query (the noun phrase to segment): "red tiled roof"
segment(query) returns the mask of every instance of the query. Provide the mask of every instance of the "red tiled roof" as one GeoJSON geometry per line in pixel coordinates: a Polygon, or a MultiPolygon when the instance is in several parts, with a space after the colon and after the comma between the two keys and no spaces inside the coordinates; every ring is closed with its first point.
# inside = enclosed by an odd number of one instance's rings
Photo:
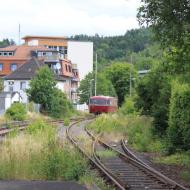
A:
{"type": "Polygon", "coordinates": [[[31,58],[31,51],[50,51],[49,49],[44,46],[27,46],[24,45],[20,46],[9,46],[4,48],[0,48],[0,52],[3,51],[15,51],[14,56],[0,56],[1,61],[3,59],[9,60],[10,59],[17,59],[21,60],[23,59],[27,59],[31,58]]]}

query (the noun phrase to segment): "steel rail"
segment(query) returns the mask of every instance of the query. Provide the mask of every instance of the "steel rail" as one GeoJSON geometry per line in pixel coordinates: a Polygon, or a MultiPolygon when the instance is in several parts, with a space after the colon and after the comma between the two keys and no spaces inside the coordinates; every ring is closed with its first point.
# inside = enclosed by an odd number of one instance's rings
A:
{"type": "Polygon", "coordinates": [[[66,130],[67,137],[74,146],[86,157],[87,157],[91,164],[97,168],[104,176],[107,180],[111,181],[111,182],[117,189],[124,190],[126,189],[124,185],[119,181],[114,177],[116,176],[114,176],[107,171],[107,168],[106,168],[100,164],[92,157],[87,154],[86,153],[78,144],[72,136],[71,136],[69,132],[73,126],[82,121],[78,121],[74,123],[69,126],[66,130]]]}
{"type": "MultiPolygon", "coordinates": [[[[147,172],[151,175],[155,177],[157,179],[165,184],[171,186],[169,187],[175,190],[188,190],[187,188],[181,185],[170,179],[164,175],[152,168],[146,164],[134,155],[133,155],[131,159],[131,155],[127,155],[122,152],[118,150],[117,150],[106,143],[99,139],[95,142],[98,142],[106,148],[107,148],[118,153],[119,156],[127,161],[132,163],[136,166],[147,172]]],[[[85,129],[87,132],[92,138],[93,139],[95,139],[95,137],[86,127],[85,129]]]]}

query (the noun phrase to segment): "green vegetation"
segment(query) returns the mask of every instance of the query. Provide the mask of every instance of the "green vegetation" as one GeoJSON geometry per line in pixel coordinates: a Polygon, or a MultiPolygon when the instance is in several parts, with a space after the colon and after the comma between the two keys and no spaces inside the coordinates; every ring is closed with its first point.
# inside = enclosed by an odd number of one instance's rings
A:
{"type": "MultiPolygon", "coordinates": [[[[94,95],[95,88],[93,87],[95,86],[94,82],[94,73],[90,73],[86,75],[86,77],[82,80],[81,80],[79,89],[78,89],[81,103],[88,102],[90,95],[94,95]]],[[[102,73],[98,73],[97,78],[97,94],[112,96],[115,96],[116,94],[113,86],[110,80],[108,80],[103,72],[102,73]]]]}
{"type": "Polygon", "coordinates": [[[131,115],[129,114],[137,115],[137,112],[135,106],[135,102],[133,97],[126,97],[124,103],[123,103],[121,108],[119,109],[119,113],[123,114],[124,115],[131,115]]]}
{"type": "Polygon", "coordinates": [[[10,39],[2,39],[4,40],[0,41],[0,48],[1,48],[11,45],[15,45],[15,43],[12,39],[8,40],[10,39]]]}
{"type": "Polygon", "coordinates": [[[117,153],[111,150],[100,150],[102,151],[97,151],[97,155],[101,158],[108,158],[117,156],[117,153]]]}
{"type": "Polygon", "coordinates": [[[81,176],[80,181],[82,183],[86,185],[88,189],[94,189],[92,188],[94,184],[98,186],[101,190],[114,190],[116,189],[110,186],[110,185],[106,183],[102,177],[99,177],[99,175],[96,171],[88,170],[87,170],[84,176],[81,176]]]}
{"type": "Polygon", "coordinates": [[[180,152],[182,153],[177,153],[172,155],[157,157],[158,158],[154,158],[155,162],[157,162],[165,164],[180,165],[187,167],[189,167],[190,165],[190,154],[188,152],[184,153],[180,152]]]}
{"type": "Polygon", "coordinates": [[[92,41],[94,44],[94,52],[98,54],[98,67],[101,71],[103,67],[110,65],[112,61],[121,60],[126,60],[126,55],[128,55],[132,52],[136,52],[136,53],[143,50],[149,45],[153,44],[154,42],[152,38],[153,33],[152,33],[150,29],[146,28],[142,28],[140,29],[133,29],[128,31],[122,36],[106,37],[102,37],[97,34],[95,36],[79,35],[78,35],[71,37],[71,40],[92,41]]]}
{"type": "Polygon", "coordinates": [[[65,141],[61,140],[57,138],[56,130],[57,129],[46,123],[41,119],[35,120],[35,122],[28,126],[26,130],[21,134],[16,130],[9,134],[7,138],[3,141],[0,147],[1,154],[0,161],[0,179],[31,180],[75,180],[86,185],[90,188],[94,183],[103,190],[114,190],[114,188],[108,186],[104,180],[94,171],[90,170],[87,160],[75,149],[65,141]]]}
{"type": "Polygon", "coordinates": [[[111,139],[114,141],[120,140],[123,138],[127,138],[129,145],[130,145],[137,150],[147,152],[153,152],[160,151],[164,148],[163,143],[160,139],[156,139],[152,134],[152,118],[147,117],[143,116],[129,115],[118,115],[114,114],[116,115],[102,115],[99,117],[93,122],[89,124],[88,129],[92,130],[96,133],[102,134],[105,138],[109,140],[111,139]]]}
{"type": "Polygon", "coordinates": [[[3,141],[3,143],[0,148],[1,152],[0,165],[1,168],[0,173],[0,179],[43,179],[54,180],[58,179],[71,180],[78,180],[80,176],[84,174],[87,167],[87,163],[85,159],[80,155],[80,153],[74,150],[68,145],[64,143],[59,142],[56,138],[56,129],[51,126],[44,123],[43,121],[39,120],[30,125],[27,129],[24,134],[12,135],[3,141]]]}
{"type": "Polygon", "coordinates": [[[135,104],[138,110],[141,110],[141,114],[145,115],[149,115],[153,117],[154,117],[154,128],[155,134],[162,135],[166,133],[166,130],[168,126],[169,103],[170,101],[171,92],[171,88],[170,79],[171,77],[164,73],[164,68],[160,66],[157,66],[152,69],[150,73],[149,73],[144,77],[139,82],[136,89],[137,95],[135,104]]]}
{"type": "Polygon", "coordinates": [[[60,91],[60,90],[56,88],[56,82],[54,78],[54,76],[52,72],[48,67],[49,66],[45,66],[41,68],[40,68],[36,76],[32,79],[30,83],[30,87],[27,91],[30,100],[35,102],[41,104],[41,111],[47,113],[51,116],[56,118],[60,118],[64,116],[69,116],[73,110],[73,108],[71,104],[67,99],[64,93],[60,91]]]}
{"type": "Polygon", "coordinates": [[[174,82],[172,86],[172,93],[170,103],[169,124],[168,133],[168,137],[171,151],[175,151],[176,149],[189,150],[190,148],[190,126],[189,128],[190,122],[190,88],[189,84],[182,84],[178,82],[174,82]]]}
{"type": "Polygon", "coordinates": [[[22,121],[26,119],[26,113],[27,115],[26,108],[23,104],[19,103],[13,103],[10,108],[7,109],[5,115],[6,118],[13,120],[22,121]]]}

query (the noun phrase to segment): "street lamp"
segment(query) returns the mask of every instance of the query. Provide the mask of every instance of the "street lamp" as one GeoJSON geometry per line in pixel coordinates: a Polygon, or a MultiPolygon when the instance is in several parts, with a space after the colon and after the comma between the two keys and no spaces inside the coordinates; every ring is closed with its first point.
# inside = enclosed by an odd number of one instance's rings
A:
{"type": "Polygon", "coordinates": [[[90,82],[90,98],[92,95],[92,81],[94,81],[94,79],[91,79],[90,82]]]}

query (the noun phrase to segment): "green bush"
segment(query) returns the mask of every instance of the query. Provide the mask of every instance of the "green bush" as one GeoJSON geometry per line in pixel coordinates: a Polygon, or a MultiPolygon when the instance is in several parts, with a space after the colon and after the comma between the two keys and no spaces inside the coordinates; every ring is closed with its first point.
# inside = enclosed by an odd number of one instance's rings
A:
{"type": "Polygon", "coordinates": [[[142,111],[142,115],[148,115],[154,117],[153,126],[155,127],[153,128],[154,134],[162,136],[165,135],[168,127],[168,120],[169,106],[171,94],[171,81],[170,76],[169,76],[165,73],[164,72],[164,68],[160,67],[162,66],[158,66],[153,69],[144,77],[140,80],[136,89],[137,94],[135,107],[136,105],[137,109],[142,111]]]}
{"type": "Polygon", "coordinates": [[[26,118],[26,113],[27,115],[26,109],[24,105],[20,103],[13,103],[10,108],[7,109],[5,115],[6,117],[12,120],[22,121],[23,120],[26,118]]]}
{"type": "Polygon", "coordinates": [[[180,84],[179,82],[175,81],[172,85],[172,94],[170,103],[169,118],[168,138],[171,151],[175,151],[177,149],[189,150],[190,148],[190,85],[188,84],[180,84]]]}
{"type": "Polygon", "coordinates": [[[61,90],[57,89],[55,89],[55,90],[52,97],[50,104],[49,112],[51,116],[57,118],[61,118],[66,116],[70,116],[72,114],[70,113],[74,111],[72,104],[69,101],[66,96],[61,90]]]}
{"type": "Polygon", "coordinates": [[[126,100],[125,101],[122,106],[119,110],[120,113],[125,115],[130,114],[137,114],[134,104],[136,103],[134,102],[132,97],[128,97],[124,99],[126,100]]]}

